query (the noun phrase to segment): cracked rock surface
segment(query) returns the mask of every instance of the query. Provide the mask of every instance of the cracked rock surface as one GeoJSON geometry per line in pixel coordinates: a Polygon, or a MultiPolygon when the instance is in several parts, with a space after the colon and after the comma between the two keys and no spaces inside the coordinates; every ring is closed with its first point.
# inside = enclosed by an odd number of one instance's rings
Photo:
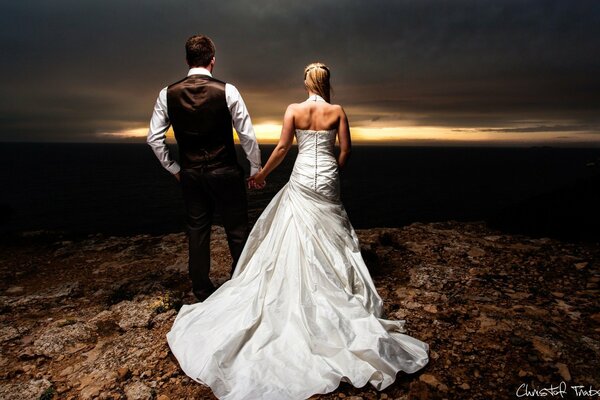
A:
{"type": "MultiPolygon", "coordinates": [[[[364,257],[383,301],[386,318],[406,320],[406,333],[430,344],[430,363],[414,375],[399,374],[395,383],[380,393],[369,386],[357,389],[345,382],[333,393],[313,396],[322,399],[513,399],[520,385],[542,388],[561,383],[600,389],[600,244],[564,242],[552,239],[503,234],[489,228],[482,222],[415,223],[401,228],[377,228],[357,231],[364,257]]],[[[193,302],[187,272],[187,240],[184,233],[120,237],[93,235],[78,240],[64,240],[59,234],[41,233],[28,235],[26,239],[0,245],[0,399],[214,399],[211,391],[184,375],[170,351],[165,338],[180,305],[193,302]]],[[[213,227],[211,280],[218,286],[229,279],[230,256],[222,227],[213,227]]]]}

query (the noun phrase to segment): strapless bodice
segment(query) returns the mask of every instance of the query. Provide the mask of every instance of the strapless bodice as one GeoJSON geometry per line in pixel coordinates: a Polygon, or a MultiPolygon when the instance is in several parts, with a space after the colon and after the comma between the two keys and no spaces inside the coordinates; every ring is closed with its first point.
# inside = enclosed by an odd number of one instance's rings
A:
{"type": "Polygon", "coordinates": [[[333,151],[334,149],[337,131],[336,129],[328,130],[304,130],[296,129],[295,133],[298,146],[299,155],[309,153],[316,153],[324,156],[335,157],[333,151]]]}
{"type": "Polygon", "coordinates": [[[337,129],[327,130],[304,130],[296,129],[295,133],[298,146],[298,154],[290,180],[308,187],[333,200],[339,200],[339,188],[338,167],[334,152],[337,129]]]}

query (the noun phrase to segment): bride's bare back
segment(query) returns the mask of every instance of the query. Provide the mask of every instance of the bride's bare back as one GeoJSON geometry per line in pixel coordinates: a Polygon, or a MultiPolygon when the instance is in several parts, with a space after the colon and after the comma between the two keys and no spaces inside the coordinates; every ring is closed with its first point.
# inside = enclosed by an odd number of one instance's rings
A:
{"type": "Polygon", "coordinates": [[[294,128],[305,130],[324,130],[339,129],[340,122],[345,116],[342,107],[338,105],[334,105],[321,101],[313,101],[309,100],[302,103],[291,104],[289,107],[293,117],[294,128]]]}

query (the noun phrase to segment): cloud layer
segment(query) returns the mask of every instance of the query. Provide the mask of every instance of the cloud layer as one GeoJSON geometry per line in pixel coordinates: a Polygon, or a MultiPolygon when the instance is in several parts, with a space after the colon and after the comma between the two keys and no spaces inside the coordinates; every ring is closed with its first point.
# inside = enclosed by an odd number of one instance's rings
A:
{"type": "Polygon", "coordinates": [[[218,45],[215,76],[235,84],[241,91],[256,123],[279,122],[287,103],[303,100],[302,68],[316,59],[329,64],[333,72],[334,101],[344,105],[353,125],[366,127],[431,126],[464,129],[477,128],[530,134],[538,129],[548,132],[577,131],[600,134],[600,57],[600,3],[596,1],[434,1],[320,1],[286,2],[272,0],[211,2],[195,1],[32,1],[6,2],[0,6],[0,41],[3,55],[0,68],[4,80],[0,102],[0,141],[97,141],[101,134],[139,128],[148,122],[158,90],[186,74],[183,43],[194,32],[210,35],[218,45]]]}

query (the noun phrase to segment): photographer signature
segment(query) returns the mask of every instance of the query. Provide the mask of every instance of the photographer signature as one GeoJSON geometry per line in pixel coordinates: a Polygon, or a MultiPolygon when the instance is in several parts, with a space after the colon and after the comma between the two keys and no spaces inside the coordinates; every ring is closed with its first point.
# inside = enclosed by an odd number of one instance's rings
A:
{"type": "MultiPolygon", "coordinates": [[[[526,382],[520,385],[515,393],[517,397],[521,397],[538,396],[542,397],[549,396],[558,396],[562,397],[567,394],[567,384],[562,380],[557,386],[552,385],[549,387],[545,387],[541,388],[531,387],[526,382]]],[[[570,386],[576,396],[591,396],[600,397],[600,390],[594,389],[591,385],[587,388],[581,385],[570,386]]]]}

